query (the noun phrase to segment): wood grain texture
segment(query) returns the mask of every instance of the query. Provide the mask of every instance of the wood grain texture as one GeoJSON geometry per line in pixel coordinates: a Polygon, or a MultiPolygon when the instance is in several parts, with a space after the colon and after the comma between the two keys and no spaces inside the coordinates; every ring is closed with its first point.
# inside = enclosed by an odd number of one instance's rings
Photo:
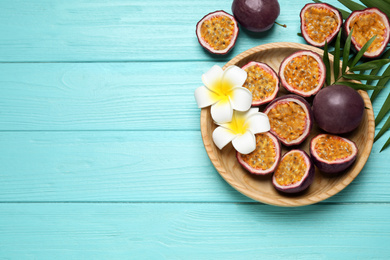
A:
{"type": "MultiPolygon", "coordinates": [[[[203,84],[201,78],[202,74],[206,72],[216,63],[212,61],[205,62],[143,62],[119,63],[48,63],[0,64],[0,129],[9,131],[30,130],[134,130],[200,130],[200,111],[197,107],[194,97],[194,90],[203,84]]],[[[389,89],[384,89],[372,106],[376,115],[379,111],[381,106],[389,93],[389,89]]],[[[225,62],[217,62],[222,67],[225,62]]]]}
{"type": "MultiPolygon", "coordinates": [[[[372,148],[375,128],[374,115],[371,103],[366,91],[359,91],[364,101],[366,109],[361,123],[359,127],[351,133],[344,136],[355,142],[358,148],[358,152],[356,162],[342,174],[337,177],[328,178],[322,175],[317,168],[313,184],[303,193],[291,196],[279,193],[274,188],[271,181],[271,175],[265,176],[255,176],[249,173],[240,165],[236,159],[236,151],[230,144],[220,151],[214,144],[212,138],[212,134],[216,126],[211,117],[209,108],[202,109],[201,116],[201,124],[202,136],[205,147],[210,159],[217,170],[226,181],[236,189],[245,195],[251,198],[268,204],[282,206],[301,206],[316,203],[326,199],[338,193],[353,181],[363,168],[370,154],[372,148]]],[[[264,62],[277,71],[281,62],[290,55],[299,50],[310,50],[322,55],[323,51],[317,48],[295,43],[282,42],[278,43],[260,45],[240,54],[227,63],[224,68],[233,65],[241,67],[252,61],[264,62]]],[[[298,147],[304,150],[309,154],[309,141],[321,132],[319,128],[315,125],[306,140],[298,147]]],[[[280,91],[278,95],[282,95],[287,94],[280,91]]],[[[333,57],[330,57],[331,65],[332,66],[333,57]]],[[[258,110],[263,111],[264,106],[258,110]]],[[[283,154],[288,150],[284,149],[283,154]]]]}
{"type": "MultiPolygon", "coordinates": [[[[70,0],[65,2],[60,0],[43,0],[31,2],[5,0],[0,3],[1,10],[0,23],[0,62],[31,61],[45,62],[52,61],[151,61],[203,60],[220,59],[225,61],[242,52],[254,46],[265,43],[278,42],[284,39],[303,43],[305,41],[296,35],[299,30],[299,11],[304,5],[305,1],[295,1],[281,0],[281,13],[278,19],[280,23],[287,24],[288,28],[277,26],[265,33],[254,35],[242,29],[234,50],[228,56],[220,57],[214,57],[207,52],[198,44],[195,32],[195,25],[205,14],[217,10],[224,10],[231,13],[231,1],[217,0],[212,1],[204,0],[191,1],[171,0],[160,1],[150,0],[140,1],[70,0]]],[[[337,4],[336,0],[329,1],[337,4]]]]}
{"type": "MultiPolygon", "coordinates": [[[[2,149],[0,160],[0,202],[18,201],[31,202],[64,201],[69,202],[92,201],[97,202],[101,201],[152,202],[254,202],[235,190],[223,180],[210,162],[202,142],[201,133],[197,131],[129,131],[41,132],[0,132],[0,142],[2,149]]],[[[336,203],[382,202],[386,203],[390,202],[390,194],[388,190],[390,183],[389,173],[387,164],[388,154],[379,151],[385,141],[381,140],[373,146],[372,154],[362,172],[346,189],[325,201],[336,203]]]]}
{"type": "Polygon", "coordinates": [[[390,224],[387,217],[390,213],[390,205],[365,204],[315,205],[293,209],[254,204],[182,204],[148,203],[134,204],[130,203],[106,204],[30,204],[19,203],[15,204],[0,204],[0,259],[54,259],[77,259],[82,258],[107,259],[255,259],[386,259],[390,257],[387,240],[390,234],[390,224]]]}

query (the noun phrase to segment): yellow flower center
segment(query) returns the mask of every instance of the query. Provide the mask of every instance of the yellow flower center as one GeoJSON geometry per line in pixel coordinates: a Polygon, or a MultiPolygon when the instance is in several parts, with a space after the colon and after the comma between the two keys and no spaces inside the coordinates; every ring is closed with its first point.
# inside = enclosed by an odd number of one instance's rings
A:
{"type": "Polygon", "coordinates": [[[234,112],[233,116],[232,121],[228,123],[228,127],[234,134],[238,135],[242,135],[246,133],[249,127],[248,123],[246,122],[246,118],[238,113],[234,112]]]}
{"type": "Polygon", "coordinates": [[[218,98],[220,101],[225,102],[229,101],[229,97],[231,97],[233,93],[232,94],[234,85],[229,81],[227,80],[219,80],[214,84],[213,89],[219,97],[218,98]]]}

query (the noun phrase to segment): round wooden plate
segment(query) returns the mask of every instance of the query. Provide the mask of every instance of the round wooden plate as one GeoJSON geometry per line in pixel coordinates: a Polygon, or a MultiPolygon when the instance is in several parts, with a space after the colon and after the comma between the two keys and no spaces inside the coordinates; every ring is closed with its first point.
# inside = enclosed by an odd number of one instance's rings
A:
{"type": "MultiPolygon", "coordinates": [[[[336,177],[331,178],[325,177],[316,169],[314,182],[307,190],[302,193],[295,195],[285,195],[275,190],[271,182],[271,176],[256,176],[249,173],[237,162],[235,150],[230,143],[220,151],[214,144],[212,138],[212,133],[216,127],[210,115],[210,108],[204,108],[201,112],[201,132],[205,148],[211,161],[219,173],[230,185],[243,194],[257,201],[272,205],[291,207],[307,205],[319,202],[328,198],[334,195],[349,185],[360,172],[365,164],[371,151],[373,143],[375,127],[373,109],[369,97],[365,91],[358,91],[364,100],[366,108],[362,122],[358,128],[351,133],[344,136],[354,141],[358,147],[359,150],[356,161],[352,166],[343,173],[336,177]]],[[[257,61],[266,63],[272,67],[277,72],[280,64],[284,58],[298,50],[311,50],[323,56],[323,50],[308,45],[295,43],[282,42],[261,45],[248,50],[238,55],[228,62],[223,68],[233,65],[241,67],[251,61],[257,61]]],[[[309,153],[309,147],[310,139],[322,131],[315,124],[309,137],[299,147],[309,153]]],[[[333,68],[333,55],[330,55],[331,68],[333,68]]],[[[279,96],[287,94],[286,90],[281,90],[279,96]]],[[[288,150],[284,147],[281,153],[284,153],[288,150]]],[[[260,111],[263,111],[264,107],[260,107],[260,111]]]]}

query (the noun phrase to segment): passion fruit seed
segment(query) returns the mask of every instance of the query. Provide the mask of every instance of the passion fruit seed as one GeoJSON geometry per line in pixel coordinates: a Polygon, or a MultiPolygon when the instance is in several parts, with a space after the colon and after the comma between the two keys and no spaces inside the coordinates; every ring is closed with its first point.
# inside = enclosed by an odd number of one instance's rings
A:
{"type": "Polygon", "coordinates": [[[334,161],[344,159],[352,155],[352,146],[341,138],[337,136],[327,134],[323,134],[325,135],[320,136],[315,144],[315,149],[317,154],[321,159],[329,161],[334,161]]]}
{"type": "Polygon", "coordinates": [[[247,73],[247,78],[243,86],[249,90],[252,94],[253,100],[251,105],[256,106],[269,102],[275,98],[279,89],[279,81],[277,75],[268,65],[264,63],[256,62],[253,61],[242,67],[247,73]]]}
{"type": "Polygon", "coordinates": [[[362,13],[364,14],[354,16],[351,21],[349,25],[349,30],[353,29],[352,35],[356,42],[359,48],[362,48],[374,35],[378,35],[374,41],[370,46],[366,52],[370,53],[378,50],[383,46],[384,36],[386,32],[387,28],[384,24],[383,18],[376,13],[362,13]]]}
{"type": "Polygon", "coordinates": [[[288,84],[294,88],[304,92],[308,92],[314,90],[318,86],[320,77],[319,63],[312,57],[308,55],[301,55],[303,56],[298,56],[292,59],[286,66],[284,72],[284,77],[288,84]]]}
{"type": "Polygon", "coordinates": [[[233,20],[226,16],[220,15],[213,17],[209,20],[204,21],[201,26],[201,36],[210,46],[216,50],[223,50],[227,48],[230,44],[233,38],[235,28],[233,20]]]}
{"type": "Polygon", "coordinates": [[[290,142],[297,139],[303,134],[306,123],[306,119],[307,115],[300,105],[294,102],[290,101],[291,102],[282,102],[277,104],[269,111],[268,115],[271,127],[272,130],[280,137],[290,142]]]}
{"type": "Polygon", "coordinates": [[[275,179],[278,184],[282,186],[286,186],[294,184],[302,180],[308,169],[305,160],[303,156],[300,152],[296,151],[285,155],[279,164],[275,172],[275,179]]]}
{"type": "Polygon", "coordinates": [[[275,164],[276,158],[277,150],[271,138],[266,134],[262,133],[256,135],[256,149],[251,153],[245,155],[241,154],[242,160],[248,164],[251,168],[265,170],[269,169],[275,164]]]}
{"type": "Polygon", "coordinates": [[[321,172],[322,173],[330,177],[335,176],[342,172],[352,165],[357,158],[358,148],[354,142],[346,138],[335,135],[325,134],[319,134],[311,140],[310,145],[310,151],[312,160],[321,172]]]}
{"type": "Polygon", "coordinates": [[[319,44],[324,42],[328,36],[334,34],[339,27],[340,23],[338,18],[335,12],[334,12],[324,5],[319,5],[313,4],[306,9],[303,15],[304,22],[305,26],[305,30],[310,39],[319,44]]]}

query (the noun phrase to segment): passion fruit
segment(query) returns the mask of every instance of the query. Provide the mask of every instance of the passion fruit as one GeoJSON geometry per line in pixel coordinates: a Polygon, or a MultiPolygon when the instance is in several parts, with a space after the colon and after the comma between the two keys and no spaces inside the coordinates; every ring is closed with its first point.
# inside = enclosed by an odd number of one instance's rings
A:
{"type": "Polygon", "coordinates": [[[239,32],[239,28],[237,22],[233,16],[223,11],[216,11],[206,15],[197,23],[196,30],[196,34],[199,42],[205,49],[214,54],[225,54],[229,52],[234,46],[239,32]]]}
{"type": "Polygon", "coordinates": [[[281,83],[286,90],[304,97],[308,97],[316,94],[320,90],[323,85],[325,81],[326,75],[326,68],[320,56],[314,52],[304,50],[306,51],[298,51],[287,57],[283,60],[280,66],[279,71],[279,75],[281,83]]]}
{"type": "Polygon", "coordinates": [[[305,5],[300,14],[301,26],[301,31],[302,35],[307,42],[311,45],[318,47],[325,47],[325,42],[330,43],[337,35],[342,25],[342,17],[341,13],[337,9],[332,6],[328,4],[322,3],[313,3],[305,5]]]}
{"type": "Polygon", "coordinates": [[[312,162],[310,158],[305,151],[299,149],[295,149],[286,153],[282,158],[279,164],[274,173],[272,180],[274,187],[278,190],[282,192],[289,193],[297,193],[303,191],[309,187],[312,183],[314,179],[315,169],[312,162]]]}
{"type": "Polygon", "coordinates": [[[362,120],[364,111],[364,101],[358,92],[350,87],[342,85],[332,85],[322,89],[314,98],[312,108],[315,121],[320,128],[328,133],[337,134],[342,134],[350,132],[357,128],[362,120]]]}
{"type": "Polygon", "coordinates": [[[270,132],[276,136],[284,145],[289,146],[298,145],[306,139],[310,133],[313,123],[313,118],[311,108],[308,102],[300,96],[290,94],[276,98],[265,108],[264,112],[269,118],[271,128],[270,132]]]}
{"type": "Polygon", "coordinates": [[[268,30],[272,27],[280,13],[280,6],[277,0],[234,0],[232,4],[232,11],[234,16],[237,20],[241,26],[252,32],[263,32],[268,30]]]}
{"type": "Polygon", "coordinates": [[[268,132],[264,133],[256,134],[256,149],[252,153],[246,154],[242,154],[237,151],[237,159],[240,164],[247,170],[252,174],[261,175],[265,175],[274,172],[274,171],[280,160],[281,154],[281,149],[280,144],[278,140],[275,136],[268,132]]]}
{"type": "Polygon", "coordinates": [[[363,56],[370,58],[378,57],[383,53],[389,41],[390,37],[390,30],[389,21],[386,15],[381,11],[377,8],[365,8],[367,9],[352,12],[345,22],[344,26],[345,32],[349,35],[353,27],[351,42],[354,47],[358,52],[375,34],[377,36],[373,43],[372,43],[363,56]]]}
{"type": "Polygon", "coordinates": [[[319,134],[311,140],[310,145],[310,149],[311,157],[314,163],[318,168],[322,172],[328,174],[334,175],[343,171],[352,165],[356,159],[358,150],[356,144],[352,141],[346,138],[328,134],[319,134]]]}
{"type": "Polygon", "coordinates": [[[252,61],[242,67],[247,73],[247,78],[243,86],[244,87],[251,91],[253,99],[252,100],[252,106],[258,106],[269,102],[273,100],[276,96],[279,90],[279,79],[275,71],[265,63],[258,62],[252,61]]]}

